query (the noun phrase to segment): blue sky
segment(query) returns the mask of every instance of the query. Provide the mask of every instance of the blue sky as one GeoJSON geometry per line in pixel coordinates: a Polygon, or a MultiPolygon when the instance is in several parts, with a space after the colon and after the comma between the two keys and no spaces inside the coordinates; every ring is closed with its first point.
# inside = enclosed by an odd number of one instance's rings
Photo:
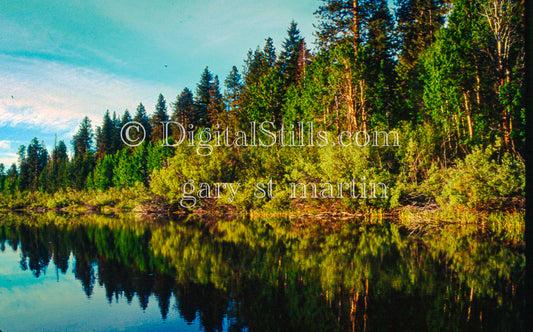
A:
{"type": "Polygon", "coordinates": [[[71,138],[83,116],[88,115],[95,125],[99,125],[106,109],[121,113],[127,108],[132,114],[140,101],[152,112],[157,96],[161,91],[169,103],[175,101],[177,95],[185,86],[194,90],[205,65],[223,81],[233,65],[241,69],[247,50],[263,45],[266,37],[272,37],[278,50],[285,37],[287,27],[294,18],[309,46],[312,47],[314,14],[321,2],[317,0],[180,1],[97,0],[91,1],[20,1],[0,1],[0,162],[9,165],[17,159],[16,151],[21,144],[27,145],[34,136],[44,141],[49,151],[53,148],[55,134],[60,139],[64,139],[70,149],[71,138]]]}

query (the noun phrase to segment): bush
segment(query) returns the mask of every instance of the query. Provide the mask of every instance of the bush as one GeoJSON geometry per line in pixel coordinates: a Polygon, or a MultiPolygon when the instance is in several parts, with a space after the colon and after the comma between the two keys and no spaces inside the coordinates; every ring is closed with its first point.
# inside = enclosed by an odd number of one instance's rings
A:
{"type": "MultiPolygon", "coordinates": [[[[286,210],[303,203],[307,206],[329,209],[333,200],[342,208],[350,210],[389,207],[389,198],[382,200],[380,188],[377,192],[378,199],[362,199],[345,197],[339,203],[337,199],[295,199],[290,198],[290,183],[315,183],[318,188],[321,183],[330,183],[337,189],[336,183],[350,183],[353,179],[357,182],[376,183],[384,183],[388,188],[393,182],[393,178],[387,169],[382,165],[378,149],[353,146],[344,147],[327,145],[323,147],[275,146],[269,148],[261,147],[247,147],[243,148],[221,147],[215,148],[210,156],[201,156],[196,153],[195,147],[181,146],[177,147],[174,157],[170,159],[168,167],[152,172],[150,188],[153,193],[163,197],[171,204],[178,203],[183,196],[182,185],[190,180],[194,180],[195,186],[203,182],[210,184],[218,182],[240,183],[238,194],[231,204],[242,210],[257,208],[269,210],[286,210]],[[271,178],[274,184],[274,199],[254,197],[256,183],[268,183],[271,178]]],[[[216,202],[226,204],[227,200],[223,198],[216,202]]]]}
{"type": "Polygon", "coordinates": [[[445,169],[432,168],[429,177],[424,184],[426,194],[432,195],[440,206],[464,206],[477,209],[490,208],[502,208],[511,198],[524,196],[525,180],[525,164],[516,157],[506,153],[498,161],[495,157],[496,149],[493,145],[484,149],[477,147],[462,160],[458,160],[455,166],[445,169]]]}

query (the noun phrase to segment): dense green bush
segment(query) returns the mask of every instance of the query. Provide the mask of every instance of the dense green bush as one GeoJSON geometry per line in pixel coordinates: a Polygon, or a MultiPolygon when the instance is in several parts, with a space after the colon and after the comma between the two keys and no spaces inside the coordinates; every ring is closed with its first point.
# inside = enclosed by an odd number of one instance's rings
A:
{"type": "MultiPolygon", "coordinates": [[[[176,148],[174,157],[169,159],[168,167],[152,172],[150,188],[153,193],[163,197],[172,204],[179,202],[183,195],[183,185],[191,179],[196,187],[201,183],[207,183],[211,185],[216,182],[240,183],[238,193],[234,201],[229,203],[241,209],[262,208],[268,210],[285,210],[296,204],[304,204],[308,206],[327,208],[331,207],[332,201],[340,201],[341,207],[349,210],[388,207],[390,202],[390,192],[383,192],[381,186],[376,189],[376,198],[351,198],[344,194],[342,199],[320,197],[321,183],[331,183],[335,189],[333,197],[338,197],[337,183],[349,183],[353,180],[357,182],[368,183],[367,195],[370,196],[370,183],[383,183],[389,188],[395,180],[380,158],[380,148],[349,146],[344,147],[328,145],[321,147],[281,146],[265,147],[215,147],[210,155],[202,156],[196,153],[197,146],[180,146],[176,148]],[[301,198],[299,191],[295,198],[291,200],[291,185],[293,184],[316,184],[319,198],[301,198]],[[256,183],[268,183],[271,179],[274,185],[272,197],[256,197],[256,183]]],[[[228,192],[218,202],[227,204],[228,192]]]]}
{"type": "Polygon", "coordinates": [[[456,166],[440,169],[433,167],[430,172],[429,178],[425,181],[424,186],[426,193],[434,197],[439,205],[464,206],[471,208],[501,208],[511,199],[515,197],[523,197],[525,186],[525,165],[518,158],[506,153],[500,157],[495,146],[490,146],[484,149],[477,147],[468,155],[464,159],[456,161],[456,166]]]}

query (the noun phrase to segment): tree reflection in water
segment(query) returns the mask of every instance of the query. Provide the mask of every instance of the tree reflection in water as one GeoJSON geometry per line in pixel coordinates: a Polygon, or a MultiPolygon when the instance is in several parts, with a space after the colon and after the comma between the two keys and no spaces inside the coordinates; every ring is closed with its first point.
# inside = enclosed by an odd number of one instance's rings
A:
{"type": "Polygon", "coordinates": [[[138,221],[132,216],[115,217],[94,215],[73,218],[65,215],[48,214],[37,216],[4,215],[0,224],[0,243],[2,251],[8,246],[23,253],[19,268],[30,271],[38,278],[52,261],[59,273],[68,273],[69,259],[73,256],[73,272],[88,297],[92,295],[96,282],[103,287],[110,303],[124,299],[130,304],[136,296],[142,310],[146,309],[152,296],[157,300],[163,320],[171,310],[176,310],[189,324],[198,319],[205,331],[226,330],[393,330],[476,329],[488,327],[506,330],[524,329],[524,299],[522,293],[525,265],[523,244],[503,245],[473,227],[452,225],[435,234],[414,237],[405,235],[401,225],[388,221],[376,222],[360,220],[327,226],[294,227],[284,219],[253,220],[204,220],[193,217],[183,220],[148,223],[138,221]]]}

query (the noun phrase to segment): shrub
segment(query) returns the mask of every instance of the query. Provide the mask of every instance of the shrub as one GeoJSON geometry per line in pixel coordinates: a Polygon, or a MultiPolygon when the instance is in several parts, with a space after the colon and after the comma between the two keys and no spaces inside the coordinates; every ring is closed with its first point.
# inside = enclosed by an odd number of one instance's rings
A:
{"type": "Polygon", "coordinates": [[[432,195],[440,206],[463,206],[480,209],[489,207],[500,208],[512,198],[524,196],[525,180],[525,164],[516,157],[506,153],[498,161],[495,157],[496,149],[493,145],[484,149],[477,147],[462,160],[458,160],[454,167],[443,169],[432,168],[429,176],[424,185],[427,194],[432,195]]]}

